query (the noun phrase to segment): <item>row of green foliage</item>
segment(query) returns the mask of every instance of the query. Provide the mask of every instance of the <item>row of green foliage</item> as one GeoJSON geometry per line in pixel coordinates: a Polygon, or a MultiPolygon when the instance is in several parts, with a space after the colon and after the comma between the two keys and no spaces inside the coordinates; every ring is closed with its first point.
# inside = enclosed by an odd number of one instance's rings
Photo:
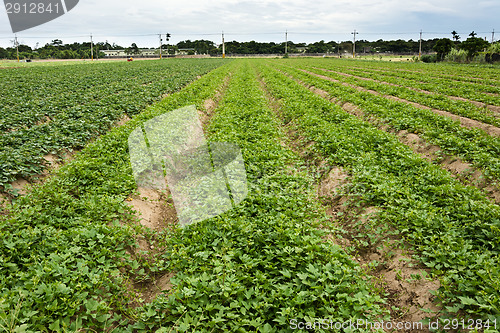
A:
{"type": "Polygon", "coordinates": [[[194,61],[189,59],[188,60],[148,61],[132,63],[108,63],[52,67],[23,68],[3,70],[0,75],[13,74],[2,85],[12,83],[12,87],[2,88],[2,98],[5,103],[0,112],[0,188],[7,190],[11,189],[9,183],[20,177],[28,178],[41,172],[44,168],[45,161],[43,157],[48,154],[56,154],[64,149],[81,149],[90,140],[104,133],[125,114],[132,117],[149,105],[160,99],[164,94],[174,92],[199,76],[213,69],[221,64],[221,60],[194,61]]]}
{"type": "MultiPolygon", "coordinates": [[[[379,130],[373,126],[345,112],[338,106],[321,98],[292,79],[266,65],[261,68],[267,87],[280,103],[285,122],[295,121],[305,139],[316,142],[311,149],[321,154],[329,161],[345,167],[352,175],[352,183],[348,189],[350,194],[359,198],[358,204],[378,207],[382,210],[379,216],[379,223],[393,225],[414,248],[418,259],[440,277],[441,283],[438,294],[447,311],[454,313],[462,312],[473,316],[500,320],[500,207],[489,200],[477,188],[464,186],[445,171],[414,154],[410,148],[400,143],[395,136],[379,130]]],[[[373,104],[370,108],[379,108],[373,104]]]]}
{"type": "Polygon", "coordinates": [[[0,72],[0,85],[2,93],[0,97],[0,118],[2,130],[13,130],[21,127],[31,127],[33,123],[43,120],[45,116],[53,116],[63,109],[77,105],[87,104],[115,94],[121,94],[135,89],[140,86],[142,91],[148,92],[160,81],[186,71],[191,67],[195,67],[199,70],[202,63],[191,60],[176,60],[172,59],[167,61],[152,61],[128,63],[126,62],[77,64],[53,66],[38,66],[31,68],[6,69],[0,72]],[[16,118],[21,115],[25,115],[25,123],[16,118]]]}
{"type": "Polygon", "coordinates": [[[17,326],[19,332],[77,331],[81,327],[101,332],[118,325],[127,325],[137,320],[135,312],[128,307],[131,297],[126,287],[129,280],[145,278],[146,272],[141,260],[127,254],[126,249],[136,243],[133,224],[123,225],[133,219],[130,209],[123,201],[136,189],[128,154],[128,137],[135,128],[152,118],[174,109],[194,104],[201,108],[204,101],[214,95],[216,88],[221,85],[227,73],[226,67],[220,67],[179,92],[171,95],[158,105],[150,107],[123,126],[115,128],[89,145],[70,163],[62,167],[44,184],[34,188],[27,196],[21,197],[0,218],[0,325],[10,333],[17,326]]]}
{"type": "MultiPolygon", "coordinates": [[[[493,84],[479,84],[475,82],[468,82],[458,81],[452,78],[442,77],[436,78],[431,76],[425,71],[419,73],[411,72],[393,71],[389,72],[371,71],[363,67],[359,69],[350,69],[340,64],[336,64],[335,68],[341,67],[344,72],[360,76],[370,75],[367,76],[375,79],[392,83],[437,93],[465,98],[493,105],[500,105],[500,97],[497,96],[500,94],[500,88],[497,82],[490,82],[493,84]],[[498,94],[496,96],[490,94],[498,94]]],[[[441,69],[446,71],[446,67],[441,69]]]]}
{"type": "Polygon", "coordinates": [[[315,68],[324,69],[323,75],[357,86],[376,91],[383,94],[399,97],[431,108],[447,111],[454,114],[466,117],[499,127],[500,127],[500,120],[496,113],[486,108],[481,108],[468,101],[456,100],[448,97],[439,93],[435,93],[431,94],[410,89],[418,84],[411,80],[406,81],[400,78],[407,74],[401,74],[397,77],[387,77],[378,73],[370,73],[366,71],[355,71],[333,64],[316,61],[309,61],[301,64],[306,69],[310,70],[315,68]],[[346,76],[339,73],[346,73],[362,77],[361,78],[346,76]],[[362,79],[362,78],[371,78],[380,82],[362,79]],[[382,82],[392,83],[393,85],[386,84],[382,82]]]}
{"type": "Polygon", "coordinates": [[[144,306],[141,321],[135,327],[147,333],[161,325],[182,332],[293,332],[294,323],[325,320],[342,323],[359,319],[374,320],[383,314],[380,297],[372,293],[362,270],[340,247],[322,239],[324,232],[315,228],[324,216],[315,198],[312,176],[305,171],[304,161],[281,144],[285,139],[278,119],[268,106],[268,102],[256,79],[256,74],[249,61],[241,61],[234,66],[231,82],[208,129],[211,141],[236,143],[241,147],[248,177],[249,195],[241,205],[223,215],[185,228],[163,240],[165,269],[176,272],[175,288],[169,297],[161,297],[144,306]]]}
{"type": "Polygon", "coordinates": [[[408,72],[406,73],[421,74],[434,78],[442,78],[449,79],[453,81],[458,81],[474,83],[480,87],[483,85],[492,85],[494,86],[498,84],[498,66],[488,65],[472,65],[464,66],[457,64],[441,63],[430,66],[422,63],[407,62],[363,62],[358,61],[351,62],[347,65],[352,68],[363,69],[380,72],[395,73],[408,72]]]}
{"type": "MultiPolygon", "coordinates": [[[[424,73],[391,73],[376,73],[380,80],[394,79],[390,82],[419,89],[463,98],[467,98],[474,101],[478,101],[492,105],[500,105],[500,99],[498,96],[500,89],[497,82],[491,80],[487,83],[483,81],[481,82],[468,82],[460,81],[447,77],[442,77],[436,78],[424,73]],[[401,81],[394,81],[396,79],[401,81]]],[[[357,71],[358,75],[363,76],[364,71],[357,71]]]]}
{"type": "MultiPolygon", "coordinates": [[[[485,176],[496,180],[500,180],[500,139],[488,135],[482,130],[461,127],[459,122],[443,116],[436,114],[430,110],[417,108],[404,102],[392,101],[386,98],[374,95],[368,92],[359,91],[354,88],[345,86],[340,83],[329,81],[303,72],[291,67],[284,67],[278,65],[285,71],[307,84],[313,85],[328,92],[331,96],[345,102],[349,102],[358,106],[367,114],[375,115],[379,120],[389,124],[396,130],[405,130],[418,134],[427,141],[440,147],[446,154],[458,156],[464,160],[474,163],[477,167],[482,169],[485,176]]],[[[320,70],[310,70],[321,74],[325,73],[320,70]]]]}
{"type": "Polygon", "coordinates": [[[441,64],[430,66],[424,66],[424,68],[405,68],[405,66],[400,66],[392,68],[382,68],[364,65],[360,66],[349,66],[359,74],[366,72],[372,74],[378,73],[385,76],[392,77],[397,77],[399,74],[404,76],[408,74],[413,76],[407,78],[416,81],[420,81],[418,78],[431,79],[438,83],[441,80],[454,86],[459,82],[457,88],[461,88],[465,83],[465,88],[469,90],[472,88],[478,92],[491,92],[491,90],[497,91],[499,82],[498,77],[498,67],[492,69],[485,66],[475,66],[469,65],[466,69],[474,68],[473,71],[461,70],[464,66],[449,64],[441,64]]]}

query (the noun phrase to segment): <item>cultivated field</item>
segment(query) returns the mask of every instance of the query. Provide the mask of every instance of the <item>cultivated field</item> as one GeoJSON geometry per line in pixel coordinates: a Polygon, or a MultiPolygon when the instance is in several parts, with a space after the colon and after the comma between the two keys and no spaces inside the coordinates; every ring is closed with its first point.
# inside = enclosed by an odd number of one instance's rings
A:
{"type": "Polygon", "coordinates": [[[0,331],[15,332],[279,332],[314,330],[320,332],[499,332],[500,326],[500,67],[362,61],[327,59],[201,59],[73,64],[0,69],[0,186],[3,202],[0,218],[0,331]],[[235,143],[241,148],[248,179],[248,197],[234,209],[216,217],[180,229],[170,191],[137,188],[129,158],[128,139],[132,131],[157,116],[190,105],[196,105],[208,141],[235,143]]]}

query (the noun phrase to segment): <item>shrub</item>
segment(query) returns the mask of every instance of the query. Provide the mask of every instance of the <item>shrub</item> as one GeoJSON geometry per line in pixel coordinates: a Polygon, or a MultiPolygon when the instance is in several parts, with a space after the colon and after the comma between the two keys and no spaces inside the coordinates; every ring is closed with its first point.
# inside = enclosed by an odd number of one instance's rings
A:
{"type": "Polygon", "coordinates": [[[461,49],[455,49],[455,48],[450,51],[450,52],[445,58],[446,61],[463,63],[467,61],[467,53],[465,50],[461,49]]]}
{"type": "Polygon", "coordinates": [[[436,55],[424,55],[421,57],[421,61],[425,63],[435,63],[437,60],[436,55]]]}

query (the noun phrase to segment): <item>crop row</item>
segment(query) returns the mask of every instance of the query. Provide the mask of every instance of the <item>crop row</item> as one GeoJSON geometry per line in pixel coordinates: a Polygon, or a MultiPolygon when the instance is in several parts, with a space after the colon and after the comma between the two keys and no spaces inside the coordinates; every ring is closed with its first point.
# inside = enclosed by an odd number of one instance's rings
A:
{"type": "Polygon", "coordinates": [[[208,129],[210,140],[236,143],[241,147],[248,175],[249,195],[242,204],[224,215],[188,227],[165,241],[168,245],[164,257],[165,263],[169,263],[169,270],[177,271],[176,280],[178,284],[169,298],[160,297],[145,307],[142,318],[145,326],[163,324],[179,331],[270,332],[290,332],[290,321],[312,322],[319,318],[326,318],[341,323],[357,319],[373,320],[383,314],[380,297],[372,294],[360,267],[339,247],[322,239],[323,232],[318,230],[316,221],[321,219],[320,207],[313,199],[312,185],[313,178],[303,170],[303,161],[279,143],[285,139],[277,120],[256,80],[256,74],[248,62],[243,62],[235,68],[231,82],[208,129]]]}
{"type": "MultiPolygon", "coordinates": [[[[494,86],[498,85],[500,82],[497,78],[497,74],[493,74],[490,76],[481,78],[478,72],[468,74],[461,71],[461,69],[457,69],[446,67],[438,67],[439,71],[432,71],[431,68],[423,68],[420,70],[413,70],[397,68],[393,69],[388,69],[372,68],[374,67],[367,68],[363,66],[350,66],[350,68],[358,70],[363,69],[370,72],[375,73],[379,72],[384,73],[390,74],[395,72],[412,73],[421,73],[429,77],[437,79],[449,79],[455,81],[471,83],[476,84],[480,91],[482,85],[494,86]]],[[[477,70],[481,70],[480,66],[477,70]]]]}
{"type": "Polygon", "coordinates": [[[185,66],[186,60],[171,60],[162,62],[154,61],[129,63],[125,62],[103,63],[93,63],[52,66],[40,66],[29,68],[16,68],[1,70],[0,75],[0,88],[4,93],[0,96],[2,108],[53,98],[66,95],[74,95],[78,98],[83,98],[87,95],[91,97],[103,88],[109,85],[121,85],[125,90],[128,86],[123,83],[132,83],[154,81],[160,77],[181,70],[185,66]]]}
{"type": "Polygon", "coordinates": [[[20,73],[13,70],[13,77],[6,78],[7,84],[14,84],[21,74],[24,79],[16,88],[6,87],[0,97],[4,99],[0,111],[0,130],[12,131],[22,128],[28,128],[40,121],[45,120],[70,107],[95,102],[113,95],[126,93],[139,87],[147,90],[151,84],[160,81],[187,71],[188,67],[196,67],[192,71],[200,70],[200,64],[189,61],[180,61],[171,60],[163,62],[150,61],[131,64],[115,63],[111,64],[107,63],[54,67],[48,67],[50,70],[40,72],[41,67],[30,69],[22,69],[20,73]],[[23,99],[16,95],[26,93],[23,99]]]}
{"type": "Polygon", "coordinates": [[[227,75],[227,68],[220,67],[180,91],[169,96],[160,103],[148,108],[123,126],[115,128],[91,143],[70,162],[56,171],[55,175],[7,208],[0,218],[0,324],[9,323],[19,331],[34,332],[50,332],[77,331],[81,328],[103,332],[111,327],[121,325],[120,331],[138,321],[138,313],[129,305],[136,300],[127,287],[135,279],[144,280],[146,270],[151,274],[165,268],[143,263],[140,259],[127,254],[126,250],[136,246],[136,236],[145,232],[134,228],[133,215],[125,200],[136,188],[128,153],[128,137],[133,130],[148,120],[169,111],[188,105],[202,106],[205,100],[212,97],[227,75]]]}
{"type": "Polygon", "coordinates": [[[61,168],[53,178],[16,202],[8,215],[0,221],[0,317],[13,321],[19,331],[73,331],[83,328],[101,331],[113,327],[114,332],[150,332],[161,327],[173,327],[180,331],[214,331],[267,332],[290,331],[290,320],[311,321],[319,317],[341,322],[360,318],[374,321],[384,314],[379,296],[373,294],[362,269],[337,246],[323,241],[316,225],[322,218],[321,210],[312,198],[311,183],[315,180],[304,171],[299,158],[279,143],[283,138],[277,121],[257,83],[255,72],[247,65],[231,64],[216,70],[140,114],[124,126],[114,129],[88,146],[69,164],[61,168]],[[209,128],[210,140],[234,142],[241,147],[246,166],[250,193],[244,203],[224,215],[185,228],[152,236],[161,252],[149,253],[143,261],[129,257],[125,250],[134,243],[134,229],[122,225],[131,219],[130,210],[123,202],[135,187],[128,156],[127,139],[132,130],[154,116],[191,104],[201,108],[203,101],[211,97],[229,71],[234,71],[233,79],[209,128]],[[165,272],[175,272],[174,289],[170,296],[160,296],[151,303],[135,309],[130,307],[132,299],[126,287],[128,279],[146,279],[165,272]]]}
{"type": "MultiPolygon", "coordinates": [[[[77,70],[65,65],[56,70],[63,71],[68,69],[76,78],[68,84],[68,77],[65,77],[66,88],[58,87],[50,97],[35,99],[4,108],[0,124],[3,133],[0,137],[0,187],[8,191],[8,184],[19,177],[27,178],[41,172],[44,167],[44,155],[55,154],[64,149],[78,149],[84,147],[88,141],[107,131],[111,126],[125,114],[132,117],[145,107],[159,100],[163,95],[177,90],[191,81],[221,64],[220,60],[163,62],[137,62],[133,70],[117,71],[124,64],[97,64],[92,76],[88,76],[84,71],[92,65],[76,65],[77,70]],[[89,87],[78,93],[70,93],[83,88],[78,78],[79,73],[89,87]],[[99,80],[98,69],[104,76],[104,85],[91,83],[99,80]],[[110,77],[115,83],[109,85],[105,83],[110,77]]],[[[50,76],[37,78],[42,82],[47,82],[50,76]]],[[[30,71],[24,71],[23,75],[30,76],[30,71]]]]}
{"type": "MultiPolygon", "coordinates": [[[[402,84],[411,86],[411,87],[423,90],[450,95],[482,102],[493,105],[499,105],[500,101],[498,83],[492,81],[491,84],[485,84],[485,82],[463,82],[454,80],[448,77],[433,77],[424,73],[417,73],[399,72],[397,73],[392,72],[383,74],[377,73],[379,78],[382,80],[389,79],[389,80],[398,77],[402,79],[402,84]]],[[[363,71],[357,71],[357,74],[363,74],[363,71]]]]}
{"type": "Polygon", "coordinates": [[[431,108],[447,111],[451,113],[500,127],[500,119],[496,113],[485,108],[481,108],[474,105],[469,101],[455,100],[440,94],[431,94],[414,90],[409,88],[411,83],[407,84],[399,78],[383,79],[377,74],[371,75],[365,72],[354,74],[366,78],[370,78],[374,80],[381,80],[395,85],[390,85],[380,82],[349,76],[347,77],[339,73],[333,72],[330,70],[344,70],[331,65],[309,61],[305,68],[309,70],[320,69],[325,69],[321,72],[316,72],[334,79],[367,89],[373,90],[382,94],[399,97],[431,108]],[[309,67],[317,65],[322,67],[309,67]]]}
{"type": "Polygon", "coordinates": [[[481,102],[492,105],[500,105],[500,97],[490,94],[500,94],[500,89],[497,83],[493,85],[485,85],[467,82],[461,82],[448,78],[441,77],[437,78],[431,76],[425,72],[419,73],[396,71],[389,72],[371,71],[367,68],[351,69],[345,67],[341,65],[333,67],[344,72],[364,77],[370,77],[379,80],[436,93],[465,98],[472,100],[481,102]]]}
{"type": "Polygon", "coordinates": [[[4,93],[0,96],[1,102],[1,107],[0,111],[3,118],[13,112],[27,111],[31,108],[47,106],[64,107],[64,100],[73,100],[82,103],[100,93],[106,93],[102,89],[112,85],[122,86],[125,90],[127,86],[123,84],[131,82],[136,79],[133,74],[142,71],[146,75],[154,69],[151,63],[147,64],[135,64],[124,67],[122,63],[115,63],[111,65],[107,63],[77,64],[70,66],[25,68],[5,70],[0,73],[2,77],[1,88],[4,93]],[[117,81],[118,76],[121,80],[117,81]]]}
{"type": "Polygon", "coordinates": [[[499,284],[500,278],[500,207],[492,203],[475,187],[464,186],[445,171],[414,154],[411,149],[399,142],[395,136],[379,130],[373,126],[347,113],[335,104],[325,100],[269,65],[262,65],[260,69],[270,92],[280,104],[285,123],[294,120],[306,140],[316,143],[313,148],[332,163],[336,163],[348,170],[352,176],[349,194],[359,197],[358,204],[380,207],[379,220],[380,224],[388,224],[400,231],[406,240],[411,243],[416,252],[415,256],[442,280],[437,294],[449,313],[456,314],[460,311],[482,318],[499,318],[500,310],[499,284]]]}
{"type": "Polygon", "coordinates": [[[352,63],[345,65],[347,67],[393,73],[407,72],[408,73],[419,74],[436,78],[443,78],[457,81],[470,82],[482,85],[482,84],[495,86],[498,85],[498,66],[492,66],[479,65],[463,66],[459,64],[440,63],[431,65],[423,63],[406,63],[400,62],[396,63],[384,62],[360,62],[352,63]]]}
{"type": "MultiPolygon", "coordinates": [[[[463,160],[471,162],[483,170],[484,175],[496,180],[500,180],[500,138],[490,136],[480,130],[461,127],[459,122],[450,119],[436,114],[430,110],[417,108],[406,103],[389,100],[383,97],[374,95],[368,92],[359,91],[354,88],[345,86],[340,83],[326,80],[303,72],[297,69],[280,64],[279,68],[307,84],[315,86],[328,92],[332,98],[336,98],[344,102],[349,102],[360,107],[365,113],[374,115],[382,121],[388,123],[396,130],[406,130],[420,135],[427,141],[440,147],[444,153],[461,157],[463,160]]],[[[311,70],[316,72],[324,73],[318,70],[311,70]]]]}

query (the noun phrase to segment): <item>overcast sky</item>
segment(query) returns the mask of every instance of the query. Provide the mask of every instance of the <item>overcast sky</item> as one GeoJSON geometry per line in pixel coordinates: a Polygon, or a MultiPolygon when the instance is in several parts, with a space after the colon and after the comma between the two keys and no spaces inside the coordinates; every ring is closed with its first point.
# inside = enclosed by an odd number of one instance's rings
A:
{"type": "MultiPolygon", "coordinates": [[[[157,47],[159,43],[157,34],[170,32],[172,36],[170,43],[174,44],[183,40],[209,39],[219,44],[221,40],[221,31],[225,32],[226,40],[248,41],[252,40],[282,42],[285,38],[285,30],[289,32],[288,39],[294,42],[335,41],[351,40],[353,29],[359,31],[358,39],[374,40],[381,39],[408,39],[418,40],[420,29],[424,31],[423,38],[451,37],[450,31],[456,30],[464,40],[473,29],[481,36],[491,40],[493,29],[497,30],[496,40],[500,39],[500,0],[442,0],[438,1],[420,0],[315,0],[222,0],[214,2],[199,0],[168,1],[162,0],[80,0],[79,4],[64,16],[40,26],[18,33],[19,41],[33,47],[37,42],[41,46],[57,38],[66,43],[88,41],[92,32],[94,41],[116,43],[127,47],[134,41],[141,47],[157,47]]],[[[0,11],[0,47],[12,46],[13,35],[5,9],[0,11]]]]}

